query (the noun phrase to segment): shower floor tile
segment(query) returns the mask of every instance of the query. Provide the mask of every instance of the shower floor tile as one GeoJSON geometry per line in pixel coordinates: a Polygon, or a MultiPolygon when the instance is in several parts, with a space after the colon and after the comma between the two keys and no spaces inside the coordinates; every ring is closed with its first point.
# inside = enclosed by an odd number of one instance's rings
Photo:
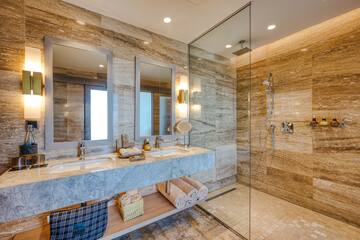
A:
{"type": "MultiPolygon", "coordinates": [[[[296,205],[262,192],[252,189],[251,192],[251,240],[311,240],[315,239],[320,240],[360,240],[360,229],[329,217],[302,207],[296,205]]],[[[202,207],[242,235],[248,238],[249,232],[249,188],[243,185],[237,184],[227,188],[211,193],[210,197],[235,187],[235,190],[201,204],[202,207]]]]}

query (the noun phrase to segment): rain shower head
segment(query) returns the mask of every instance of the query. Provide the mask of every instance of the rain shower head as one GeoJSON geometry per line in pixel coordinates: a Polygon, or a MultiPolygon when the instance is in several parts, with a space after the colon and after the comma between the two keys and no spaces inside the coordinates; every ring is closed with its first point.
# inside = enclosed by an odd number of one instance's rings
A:
{"type": "Polygon", "coordinates": [[[251,51],[251,49],[247,47],[243,47],[243,45],[246,41],[245,40],[241,40],[240,42],[239,40],[239,44],[241,44],[241,49],[236,51],[231,54],[233,54],[237,56],[238,56],[242,55],[251,51]]]}

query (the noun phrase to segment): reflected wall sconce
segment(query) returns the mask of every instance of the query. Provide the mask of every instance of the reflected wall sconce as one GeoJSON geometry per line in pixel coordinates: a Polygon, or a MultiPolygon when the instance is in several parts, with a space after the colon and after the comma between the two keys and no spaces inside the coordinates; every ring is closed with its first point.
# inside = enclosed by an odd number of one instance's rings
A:
{"type": "Polygon", "coordinates": [[[22,82],[24,101],[24,120],[37,120],[41,118],[42,93],[43,85],[42,80],[43,78],[41,64],[41,53],[40,49],[25,47],[25,68],[22,73],[22,82]]]}

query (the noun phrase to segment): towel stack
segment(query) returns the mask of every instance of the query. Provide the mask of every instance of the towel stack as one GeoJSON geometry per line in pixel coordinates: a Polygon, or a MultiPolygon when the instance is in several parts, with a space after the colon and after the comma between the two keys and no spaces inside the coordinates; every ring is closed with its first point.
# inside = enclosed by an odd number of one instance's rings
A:
{"type": "Polygon", "coordinates": [[[187,177],[182,177],[182,178],[170,180],[169,185],[169,190],[170,191],[166,192],[166,183],[157,184],[157,188],[159,192],[171,202],[175,207],[180,209],[188,207],[194,204],[198,201],[202,201],[206,199],[208,192],[207,187],[200,182],[191,178],[187,177]]]}
{"type": "Polygon", "coordinates": [[[141,150],[137,148],[133,147],[134,148],[123,148],[119,149],[120,158],[121,157],[127,158],[130,157],[135,156],[142,155],[142,150],[141,150]]]}

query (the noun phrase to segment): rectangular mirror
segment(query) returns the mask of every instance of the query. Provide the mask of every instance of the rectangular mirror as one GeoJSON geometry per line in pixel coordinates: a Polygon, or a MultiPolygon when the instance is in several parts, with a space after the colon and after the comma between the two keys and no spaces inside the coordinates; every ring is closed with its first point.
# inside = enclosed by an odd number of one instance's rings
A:
{"type": "Polygon", "coordinates": [[[111,53],[106,50],[58,39],[47,39],[45,40],[46,52],[46,81],[45,85],[46,91],[46,147],[50,148],[54,147],[75,146],[80,142],[85,141],[94,144],[108,143],[112,138],[112,117],[111,66],[112,60],[111,53]]]}
{"type": "Polygon", "coordinates": [[[165,136],[172,135],[175,118],[175,69],[175,65],[158,62],[148,59],[137,57],[136,60],[136,139],[138,140],[145,137],[158,136],[165,136]]]}

